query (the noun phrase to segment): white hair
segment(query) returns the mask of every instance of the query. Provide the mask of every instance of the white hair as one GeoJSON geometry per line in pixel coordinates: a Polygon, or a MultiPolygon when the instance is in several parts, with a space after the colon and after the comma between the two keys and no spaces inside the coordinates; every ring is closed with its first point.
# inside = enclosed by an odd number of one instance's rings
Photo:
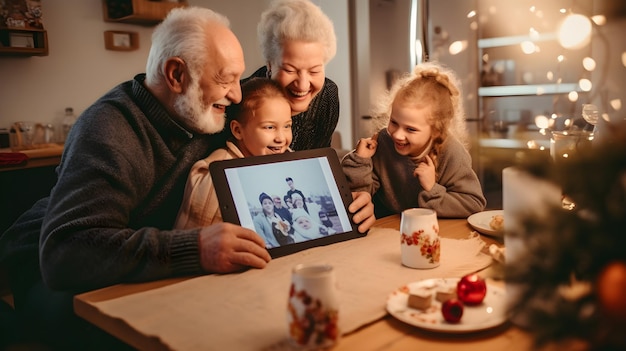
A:
{"type": "Polygon", "coordinates": [[[176,57],[183,59],[191,71],[192,76],[197,76],[207,59],[207,27],[212,24],[219,24],[227,27],[231,25],[225,16],[206,8],[192,7],[175,8],[170,11],[166,17],[155,29],[152,35],[152,42],[146,66],[146,83],[151,85],[161,82],[164,78],[164,64],[169,58],[176,57]]]}
{"type": "Polygon", "coordinates": [[[336,38],[333,23],[319,7],[308,0],[274,0],[266,11],[262,13],[260,22],[258,23],[257,32],[259,42],[263,57],[268,62],[275,65],[281,65],[284,42],[288,40],[296,40],[308,42],[321,43],[324,48],[324,64],[328,63],[336,54],[336,38]]]}

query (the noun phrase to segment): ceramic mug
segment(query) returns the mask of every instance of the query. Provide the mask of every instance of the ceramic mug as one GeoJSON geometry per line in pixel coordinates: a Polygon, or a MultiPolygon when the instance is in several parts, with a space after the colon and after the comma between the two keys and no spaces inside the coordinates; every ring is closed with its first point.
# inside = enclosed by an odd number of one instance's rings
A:
{"type": "Polygon", "coordinates": [[[293,268],[289,293],[287,317],[289,335],[292,343],[299,349],[310,350],[329,348],[333,346],[338,342],[340,335],[338,324],[339,304],[334,268],[329,265],[308,265],[300,264],[293,268]]]}
{"type": "Polygon", "coordinates": [[[426,269],[438,267],[440,263],[440,248],[439,229],[436,212],[430,209],[416,208],[404,210],[401,215],[401,223],[400,227],[401,237],[401,260],[402,264],[411,268],[426,269]]]}

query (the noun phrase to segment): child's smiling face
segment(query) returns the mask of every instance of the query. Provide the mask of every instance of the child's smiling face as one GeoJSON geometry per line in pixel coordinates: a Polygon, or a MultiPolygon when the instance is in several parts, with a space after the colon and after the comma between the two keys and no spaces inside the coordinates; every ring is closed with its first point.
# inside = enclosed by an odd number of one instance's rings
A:
{"type": "Polygon", "coordinates": [[[426,106],[420,107],[394,101],[392,105],[392,109],[389,123],[387,129],[394,143],[394,147],[397,153],[401,155],[415,157],[420,155],[428,145],[432,135],[432,129],[429,121],[431,114],[431,108],[426,106]]]}
{"type": "Polygon", "coordinates": [[[231,125],[233,134],[237,140],[237,145],[246,157],[282,153],[286,152],[292,140],[292,128],[291,110],[290,106],[286,99],[280,98],[265,98],[259,106],[252,111],[246,113],[241,120],[241,122],[233,121],[231,125]]]}

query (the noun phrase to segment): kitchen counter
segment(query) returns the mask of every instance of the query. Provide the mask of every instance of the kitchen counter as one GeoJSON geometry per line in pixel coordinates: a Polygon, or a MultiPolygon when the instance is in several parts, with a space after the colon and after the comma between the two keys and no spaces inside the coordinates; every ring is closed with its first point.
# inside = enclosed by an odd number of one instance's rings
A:
{"type": "Polygon", "coordinates": [[[0,165],[0,172],[12,171],[15,170],[40,167],[55,166],[59,164],[63,150],[63,145],[59,144],[46,144],[46,147],[40,147],[35,149],[15,151],[10,148],[0,148],[0,153],[6,153],[19,152],[28,156],[28,160],[25,163],[17,165],[0,165]]]}
{"type": "MultiPolygon", "coordinates": [[[[0,233],[4,232],[21,214],[27,210],[39,199],[49,195],[50,191],[56,182],[56,175],[55,170],[61,159],[61,155],[63,151],[63,145],[54,144],[50,147],[22,151],[29,157],[26,162],[18,165],[10,165],[0,166],[0,233]]],[[[0,152],[13,152],[10,148],[2,148],[0,152]]]]}

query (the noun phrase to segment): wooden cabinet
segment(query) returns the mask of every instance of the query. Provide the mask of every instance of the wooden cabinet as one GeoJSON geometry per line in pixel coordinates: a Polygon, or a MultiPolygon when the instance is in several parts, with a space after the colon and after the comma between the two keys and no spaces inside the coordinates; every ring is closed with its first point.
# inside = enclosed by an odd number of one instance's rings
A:
{"type": "Polygon", "coordinates": [[[10,28],[3,27],[5,28],[0,28],[0,56],[48,56],[48,44],[47,31],[40,29],[32,29],[10,28]]]}
{"type": "Polygon", "coordinates": [[[187,6],[187,0],[171,1],[163,0],[159,1],[143,0],[103,0],[103,17],[106,22],[118,22],[143,25],[155,25],[162,21],[169,11],[174,8],[187,6]]]}
{"type": "Polygon", "coordinates": [[[52,188],[56,182],[56,174],[55,170],[60,160],[60,156],[46,158],[38,158],[29,160],[27,164],[23,166],[18,166],[4,167],[0,168],[0,190],[1,194],[0,199],[0,233],[2,233],[23,213],[31,207],[35,202],[44,197],[48,196],[52,188]]]}

